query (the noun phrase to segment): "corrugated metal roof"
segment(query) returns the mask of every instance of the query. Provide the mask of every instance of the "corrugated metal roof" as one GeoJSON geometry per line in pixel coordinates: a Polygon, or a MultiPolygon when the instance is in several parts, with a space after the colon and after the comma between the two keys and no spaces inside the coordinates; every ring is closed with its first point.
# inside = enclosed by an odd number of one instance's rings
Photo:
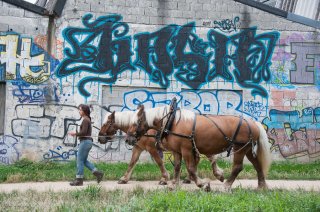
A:
{"type": "Polygon", "coordinates": [[[319,20],[320,20],[319,14],[320,0],[233,0],[259,9],[267,12],[287,19],[291,21],[299,23],[319,29],[320,29],[320,24],[319,20]]]}
{"type": "Polygon", "coordinates": [[[289,12],[296,14],[294,15],[298,15],[315,20],[319,20],[319,6],[320,0],[251,0],[254,1],[259,2],[266,5],[270,6],[289,12]]]}

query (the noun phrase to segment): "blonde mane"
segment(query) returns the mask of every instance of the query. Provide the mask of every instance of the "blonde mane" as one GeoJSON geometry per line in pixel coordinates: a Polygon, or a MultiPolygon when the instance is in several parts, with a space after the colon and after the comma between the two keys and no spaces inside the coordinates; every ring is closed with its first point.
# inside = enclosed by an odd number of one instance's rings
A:
{"type": "MultiPolygon", "coordinates": [[[[164,122],[166,120],[164,117],[168,114],[170,110],[170,106],[168,104],[167,106],[145,109],[146,116],[146,120],[149,126],[153,126],[153,121],[156,119],[160,119],[164,118],[164,122]]],[[[194,112],[184,109],[177,110],[175,120],[177,122],[180,120],[184,121],[185,120],[193,120],[195,116],[194,112]]]]}
{"type": "MultiPolygon", "coordinates": [[[[137,111],[124,111],[120,112],[115,112],[115,124],[121,127],[125,127],[129,126],[137,121],[134,120],[137,120],[137,116],[136,115],[137,111]]],[[[103,123],[105,124],[107,122],[108,118],[111,113],[110,113],[106,115],[103,123]]]]}

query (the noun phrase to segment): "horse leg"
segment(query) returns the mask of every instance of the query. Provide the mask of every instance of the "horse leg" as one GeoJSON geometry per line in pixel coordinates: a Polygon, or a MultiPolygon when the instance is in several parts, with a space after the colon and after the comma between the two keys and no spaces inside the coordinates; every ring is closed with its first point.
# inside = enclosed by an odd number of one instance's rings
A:
{"type": "Polygon", "coordinates": [[[220,181],[223,182],[224,180],[224,175],[223,171],[217,164],[216,159],[216,155],[210,155],[212,156],[207,156],[208,160],[211,162],[211,166],[213,171],[214,176],[220,181]]]}
{"type": "Polygon", "coordinates": [[[172,153],[174,157],[174,177],[172,183],[173,184],[179,185],[181,170],[181,163],[182,155],[180,153],[174,152],[172,153]]]}
{"type": "Polygon", "coordinates": [[[142,151],[144,151],[141,148],[136,145],[133,148],[132,152],[132,156],[130,161],[129,166],[124,176],[123,176],[119,179],[118,184],[126,184],[129,180],[131,176],[133,169],[137,162],[140,156],[142,151]]]}
{"type": "MultiPolygon", "coordinates": [[[[189,173],[188,171],[188,175],[183,181],[184,184],[190,184],[192,180],[193,180],[189,174],[189,173]]],[[[200,157],[198,156],[196,156],[195,161],[195,165],[196,163],[195,168],[196,166],[196,170],[197,172],[197,167],[200,161],[200,157]]]]}
{"type": "Polygon", "coordinates": [[[154,148],[147,148],[147,150],[150,154],[151,156],[155,161],[159,167],[162,174],[162,178],[160,180],[159,184],[162,185],[167,185],[167,181],[169,180],[169,174],[166,169],[164,165],[163,161],[160,156],[157,150],[154,145],[154,148]]]}
{"type": "Polygon", "coordinates": [[[263,173],[262,168],[257,158],[253,156],[252,151],[248,151],[246,155],[250,162],[252,163],[254,167],[257,172],[258,182],[258,188],[261,189],[267,189],[267,186],[264,174],[263,173]]]}
{"type": "MultiPolygon", "coordinates": [[[[210,155],[212,156],[207,156],[208,160],[210,161],[214,176],[220,181],[223,182],[224,180],[224,175],[223,171],[217,164],[216,159],[216,155],[210,155]]],[[[189,173],[187,178],[183,180],[183,183],[188,184],[190,184],[192,179],[190,178],[189,173]]],[[[196,157],[195,164],[196,162],[196,170],[200,160],[200,157],[196,157]]]]}
{"type": "MultiPolygon", "coordinates": [[[[197,172],[197,167],[200,157],[198,156],[194,156],[195,153],[193,151],[187,150],[182,152],[182,154],[185,161],[187,170],[189,174],[190,179],[193,180],[198,187],[201,188],[203,187],[205,183],[198,177],[197,172]]],[[[210,184],[208,181],[208,183],[205,187],[205,191],[210,191],[210,184]]]]}
{"type": "Polygon", "coordinates": [[[247,150],[246,148],[239,151],[236,149],[234,149],[235,154],[234,152],[233,164],[231,174],[230,176],[224,184],[225,188],[229,191],[235,179],[242,170],[243,168],[243,160],[247,150]]]}

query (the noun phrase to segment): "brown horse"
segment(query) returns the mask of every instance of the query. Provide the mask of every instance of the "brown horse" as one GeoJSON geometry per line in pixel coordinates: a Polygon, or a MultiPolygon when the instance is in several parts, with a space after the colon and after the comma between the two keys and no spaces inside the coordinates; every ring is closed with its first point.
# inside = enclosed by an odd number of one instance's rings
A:
{"type": "MultiPolygon", "coordinates": [[[[133,170],[142,152],[147,150],[159,167],[162,174],[162,177],[159,183],[161,185],[166,185],[169,179],[169,175],[159,154],[156,142],[155,136],[157,131],[152,129],[148,130],[146,135],[141,136],[138,140],[134,142],[134,146],[132,150],[132,156],[126,173],[122,176],[118,182],[120,184],[124,184],[128,182],[131,176],[133,170]]],[[[125,111],[123,112],[113,112],[105,117],[103,124],[99,132],[99,142],[104,143],[108,142],[116,133],[119,129],[125,133],[133,122],[132,118],[136,117],[136,112],[130,111],[125,111]]],[[[223,172],[217,165],[215,155],[209,158],[212,165],[214,175],[221,181],[223,182],[224,179],[223,172]]],[[[189,179],[186,179],[184,182],[188,183],[189,179]]]]}
{"type": "MultiPolygon", "coordinates": [[[[205,155],[209,158],[214,155],[227,151],[229,155],[232,147],[233,165],[231,175],[224,184],[227,189],[230,189],[235,179],[243,168],[243,160],[245,155],[253,165],[257,172],[259,188],[267,188],[265,178],[271,164],[271,157],[267,135],[261,123],[234,116],[216,116],[212,115],[208,116],[194,114],[192,111],[181,109],[176,112],[175,118],[170,131],[162,142],[162,145],[168,150],[173,152],[175,159],[175,166],[174,183],[179,182],[180,174],[180,166],[182,157],[185,161],[190,178],[193,179],[198,187],[202,187],[204,184],[201,179],[197,177],[197,166],[196,155],[201,154],[205,155]]],[[[170,108],[169,106],[147,109],[141,106],[138,110],[132,124],[127,132],[127,142],[133,142],[148,130],[153,129],[163,131],[163,127],[166,123],[170,108]]],[[[210,189],[210,184],[208,183],[205,189],[210,189]]]]}

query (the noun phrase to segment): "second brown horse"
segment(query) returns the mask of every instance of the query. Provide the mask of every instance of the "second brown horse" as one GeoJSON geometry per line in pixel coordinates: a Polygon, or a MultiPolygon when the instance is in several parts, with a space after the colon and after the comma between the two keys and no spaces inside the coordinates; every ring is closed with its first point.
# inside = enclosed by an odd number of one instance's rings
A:
{"type": "MultiPolygon", "coordinates": [[[[147,131],[147,133],[134,142],[134,145],[132,151],[132,156],[127,170],[125,174],[119,179],[118,184],[124,184],[128,182],[131,176],[133,170],[140,156],[143,151],[147,151],[158,165],[160,169],[162,176],[159,183],[161,185],[166,185],[169,179],[169,175],[159,154],[159,147],[157,147],[156,142],[155,136],[158,131],[151,129],[147,131]]],[[[99,142],[104,143],[108,142],[117,132],[119,130],[126,132],[136,116],[136,111],[124,111],[122,112],[113,112],[107,115],[104,119],[103,124],[99,132],[99,142]]],[[[211,163],[212,167],[214,176],[219,180],[223,182],[224,180],[223,172],[217,165],[215,156],[214,155],[208,158],[211,163]]],[[[190,180],[188,178],[183,182],[187,182],[190,180]]],[[[200,162],[198,158],[197,163],[200,162]]]]}

